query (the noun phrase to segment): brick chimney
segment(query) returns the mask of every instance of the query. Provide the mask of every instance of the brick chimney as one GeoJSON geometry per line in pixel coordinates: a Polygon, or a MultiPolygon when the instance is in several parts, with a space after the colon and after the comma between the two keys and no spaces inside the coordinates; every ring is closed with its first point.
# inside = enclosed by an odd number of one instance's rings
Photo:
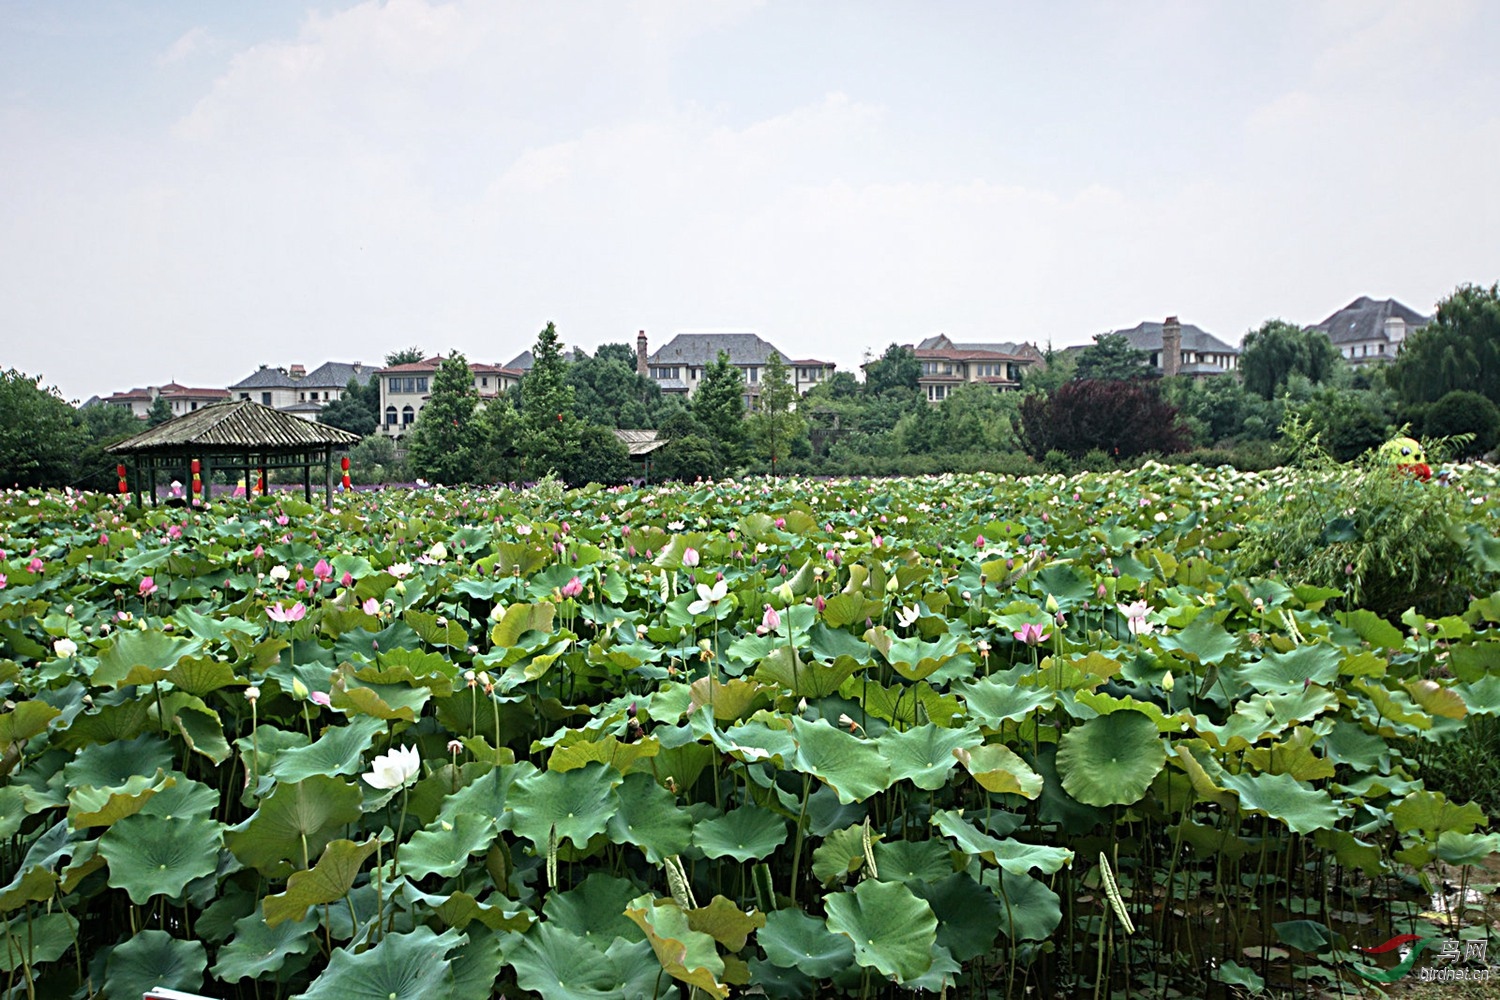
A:
{"type": "Polygon", "coordinates": [[[1164,377],[1171,377],[1179,374],[1181,366],[1181,327],[1177,317],[1171,316],[1165,320],[1162,330],[1161,370],[1164,377]]]}
{"type": "Polygon", "coordinates": [[[638,334],[636,345],[636,361],[638,375],[649,376],[648,359],[648,344],[646,332],[642,329],[638,334]]]}

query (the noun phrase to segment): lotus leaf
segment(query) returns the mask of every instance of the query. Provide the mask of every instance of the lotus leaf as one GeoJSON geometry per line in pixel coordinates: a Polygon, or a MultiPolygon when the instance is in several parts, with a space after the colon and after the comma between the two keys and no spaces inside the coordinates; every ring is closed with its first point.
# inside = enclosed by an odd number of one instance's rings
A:
{"type": "MultiPolygon", "coordinates": [[[[495,822],[490,817],[461,811],[449,819],[442,820],[411,835],[399,851],[400,871],[409,878],[418,880],[427,875],[436,874],[446,878],[457,875],[467,863],[470,856],[485,851],[493,841],[495,822]]],[[[335,841],[328,849],[339,843],[335,841]]]]}
{"type": "Polygon", "coordinates": [[[239,860],[271,877],[285,877],[292,861],[303,867],[332,840],[338,829],[359,819],[361,795],[358,787],[334,777],[317,775],[295,783],[279,783],[250,818],[226,834],[226,844],[239,860]]]}
{"type": "Polygon", "coordinates": [[[67,913],[44,913],[28,919],[21,917],[14,918],[3,926],[4,945],[0,947],[0,971],[9,974],[24,966],[35,967],[61,958],[73,944],[78,928],[77,920],[67,913]]]}
{"type": "Polygon", "coordinates": [[[1221,780],[1226,788],[1238,792],[1242,809],[1266,814],[1283,822],[1295,832],[1304,834],[1323,829],[1332,829],[1338,818],[1351,810],[1336,803],[1327,791],[1312,788],[1288,774],[1224,774],[1221,780]]]}
{"type": "Polygon", "coordinates": [[[466,940],[451,928],[440,935],[422,925],[408,932],[386,935],[374,947],[357,955],[345,948],[335,950],[327,967],[300,997],[310,1000],[422,1000],[448,1000],[450,994],[449,953],[466,940]]]}
{"type": "Polygon", "coordinates": [[[1166,750],[1158,734],[1158,726],[1146,715],[1138,711],[1124,710],[1095,718],[1069,730],[1061,739],[1056,762],[1064,789],[1079,802],[1095,806],[1128,805],[1139,801],[1166,762],[1166,750]]]}
{"type": "MultiPolygon", "coordinates": [[[[286,921],[301,922],[308,908],[341,900],[349,893],[366,859],[377,850],[379,840],[372,838],[361,845],[342,839],[332,841],[326,846],[314,868],[292,873],[284,892],[266,897],[262,902],[265,922],[272,927],[286,921]]],[[[412,850],[409,842],[403,855],[403,869],[405,865],[404,854],[412,850]]]]}
{"type": "Polygon", "coordinates": [[[613,786],[621,780],[619,773],[602,763],[590,763],[582,768],[565,772],[536,771],[516,780],[509,793],[506,808],[511,817],[510,828],[533,843],[539,852],[545,852],[553,837],[558,844],[568,839],[580,850],[586,847],[590,838],[606,831],[614,806],[613,786]]]}
{"type": "Polygon", "coordinates": [[[282,783],[296,783],[314,776],[353,775],[362,771],[365,766],[363,755],[377,735],[384,731],[385,725],[379,718],[359,717],[350,720],[346,725],[332,727],[316,741],[306,746],[285,750],[266,771],[282,783]]]}
{"type": "Polygon", "coordinates": [[[666,857],[681,854],[693,840],[694,830],[692,819],[687,812],[679,808],[675,797],[664,788],[648,773],[628,774],[615,791],[619,807],[609,817],[608,830],[611,842],[633,844],[642,849],[649,864],[659,864],[666,857]]]}
{"type": "Polygon", "coordinates": [[[133,902],[141,904],[156,895],[164,895],[171,899],[179,896],[189,881],[216,872],[222,838],[221,825],[209,818],[144,816],[131,816],[116,823],[98,840],[98,851],[109,864],[109,885],[126,890],[133,902]]]}
{"type": "Polygon", "coordinates": [[[955,751],[981,743],[981,735],[974,728],[948,729],[929,723],[906,731],[888,730],[875,741],[890,765],[892,782],[909,779],[916,787],[926,790],[937,790],[948,782],[948,775],[955,765],[955,751]]]}
{"type": "Polygon", "coordinates": [[[854,950],[851,937],[838,933],[830,933],[825,922],[796,909],[782,909],[767,914],[765,927],[757,933],[756,940],[765,951],[769,961],[776,966],[799,969],[809,976],[824,979],[849,966],[854,950]]]}
{"type": "Polygon", "coordinates": [[[314,934],[317,929],[317,921],[285,920],[276,924],[269,923],[259,910],[235,922],[234,935],[217,953],[217,961],[210,971],[215,978],[227,983],[233,983],[248,978],[252,979],[281,970],[289,957],[308,953],[315,946],[314,934]]]}
{"type": "Polygon", "coordinates": [[[932,823],[955,842],[960,850],[971,855],[979,856],[1013,874],[1022,875],[1034,868],[1045,874],[1051,874],[1072,861],[1072,850],[1027,844],[1012,840],[1002,840],[985,833],[963,819],[960,811],[944,810],[933,814],[932,823]]]}
{"type": "Polygon", "coordinates": [[[920,976],[932,966],[936,941],[937,919],[928,903],[903,884],[870,880],[862,883],[852,891],[834,893],[824,898],[828,930],[848,937],[853,944],[855,961],[862,966],[874,968],[883,975],[904,983],[920,976]]]}
{"type": "Polygon", "coordinates": [[[697,823],[692,830],[693,842],[710,858],[731,857],[740,862],[768,857],[787,840],[788,830],[786,821],[768,810],[753,806],[744,806],[719,817],[697,823]]]}
{"type": "Polygon", "coordinates": [[[723,1000],[728,997],[729,989],[722,981],[725,966],[710,935],[691,929],[687,914],[670,900],[658,900],[649,895],[642,895],[631,901],[625,914],[641,928],[657,957],[662,969],[673,978],[723,1000]]]}
{"type": "Polygon", "coordinates": [[[148,929],[135,934],[111,951],[105,967],[104,989],[107,996],[124,998],[145,995],[158,986],[193,993],[201,990],[207,961],[204,945],[200,942],[176,939],[162,930],[148,929]]]}
{"type": "Polygon", "coordinates": [[[1017,794],[1029,799],[1035,799],[1042,791],[1043,779],[1030,768],[1023,759],[1003,744],[986,744],[975,747],[972,751],[960,748],[952,750],[954,756],[984,789],[993,793],[1017,794]]]}
{"type": "Polygon", "coordinates": [[[954,866],[948,845],[940,840],[899,840],[893,841],[876,840],[871,847],[880,879],[887,881],[925,882],[942,880],[953,873],[954,866]]]}

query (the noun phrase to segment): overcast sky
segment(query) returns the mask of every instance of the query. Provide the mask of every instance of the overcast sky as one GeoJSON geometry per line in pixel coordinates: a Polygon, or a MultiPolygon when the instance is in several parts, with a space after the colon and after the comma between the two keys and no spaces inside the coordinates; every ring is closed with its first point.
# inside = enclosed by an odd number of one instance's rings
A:
{"type": "Polygon", "coordinates": [[[0,365],[42,375],[71,399],[169,380],[222,388],[265,364],[376,361],[406,345],[503,364],[554,320],[566,344],[590,348],[647,331],[654,349],[682,330],[756,331],[790,354],[856,367],[866,354],[942,331],[957,339],[1081,343],[1100,332],[1175,314],[1233,343],[1271,316],[1311,324],[1363,293],[1428,311],[1459,284],[1500,279],[1500,5],[1487,0],[1087,3],[620,0],[177,3],[122,0],[0,0],[0,365]]]}

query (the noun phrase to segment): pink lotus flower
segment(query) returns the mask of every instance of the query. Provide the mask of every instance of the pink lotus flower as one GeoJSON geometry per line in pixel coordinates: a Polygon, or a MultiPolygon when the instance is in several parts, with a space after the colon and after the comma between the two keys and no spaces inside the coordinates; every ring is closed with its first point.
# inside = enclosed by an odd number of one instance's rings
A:
{"type": "Polygon", "coordinates": [[[264,550],[262,545],[258,544],[257,545],[252,553],[253,558],[258,559],[262,558],[264,555],[264,550]]]}
{"type": "Polygon", "coordinates": [[[304,619],[307,609],[301,602],[294,603],[290,608],[284,608],[281,602],[277,603],[267,608],[267,617],[273,621],[289,624],[304,619]]]}
{"type": "Polygon", "coordinates": [[[285,526],[289,524],[289,517],[284,514],[276,516],[276,523],[280,526],[285,526]]]}
{"type": "Polygon", "coordinates": [[[299,593],[305,593],[309,588],[306,580],[300,577],[295,584],[295,590],[299,593]]]}
{"type": "Polygon", "coordinates": [[[329,707],[331,704],[331,699],[328,693],[321,691],[312,691],[309,695],[309,700],[318,705],[324,707],[329,707]]]}
{"type": "Polygon", "coordinates": [[[341,585],[346,588],[352,586],[354,579],[351,573],[346,571],[341,578],[341,585]]]}
{"type": "Polygon", "coordinates": [[[689,547],[685,549],[682,558],[682,565],[689,567],[697,567],[700,563],[700,556],[696,549],[689,547]]]}
{"type": "Polygon", "coordinates": [[[762,627],[768,632],[773,632],[780,627],[781,622],[778,612],[769,604],[766,603],[762,623],[762,627]]]}
{"type": "Polygon", "coordinates": [[[816,611],[820,613],[823,612],[826,606],[826,600],[820,593],[814,597],[813,603],[816,611]]]}
{"type": "Polygon", "coordinates": [[[169,526],[167,530],[168,537],[172,539],[180,539],[182,536],[182,526],[174,524],[169,526]]]}
{"type": "Polygon", "coordinates": [[[975,543],[975,547],[978,549],[983,549],[986,544],[986,540],[982,534],[976,536],[975,543]]]}
{"type": "Polygon", "coordinates": [[[140,582],[138,589],[139,596],[144,598],[157,592],[158,588],[151,576],[146,576],[140,582]]]}
{"type": "Polygon", "coordinates": [[[1029,646],[1035,646],[1048,639],[1050,634],[1045,632],[1043,625],[1032,623],[1026,623],[1017,631],[1013,633],[1014,640],[1029,646]]]}
{"type": "Polygon", "coordinates": [[[784,518],[779,517],[775,519],[774,525],[778,529],[784,529],[786,526],[786,522],[784,518]]]}
{"type": "Polygon", "coordinates": [[[583,585],[579,577],[575,576],[562,586],[561,591],[562,596],[569,598],[579,597],[583,590],[583,585]]]}
{"type": "Polygon", "coordinates": [[[1129,630],[1133,635],[1151,634],[1156,627],[1145,618],[1151,609],[1145,600],[1141,600],[1130,604],[1123,604],[1117,605],[1118,612],[1127,619],[1129,630]]]}
{"type": "Polygon", "coordinates": [[[41,574],[44,570],[44,561],[39,557],[33,557],[28,564],[27,569],[34,574],[41,574]]]}
{"type": "Polygon", "coordinates": [[[7,578],[4,574],[0,574],[0,589],[3,589],[7,584],[7,578]]]}
{"type": "Polygon", "coordinates": [[[313,572],[315,579],[320,583],[325,583],[331,581],[333,574],[333,567],[325,560],[320,558],[314,567],[313,572]]]}
{"type": "Polygon", "coordinates": [[[361,606],[362,610],[367,614],[372,615],[376,615],[380,607],[379,603],[375,598],[371,597],[366,599],[361,606]]]}

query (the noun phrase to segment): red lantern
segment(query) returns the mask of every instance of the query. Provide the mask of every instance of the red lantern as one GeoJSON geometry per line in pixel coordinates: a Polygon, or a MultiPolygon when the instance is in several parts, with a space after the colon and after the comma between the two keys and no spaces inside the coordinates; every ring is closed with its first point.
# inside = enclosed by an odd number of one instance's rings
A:
{"type": "Polygon", "coordinates": [[[118,489],[118,493],[122,495],[128,493],[128,488],[126,478],[126,466],[122,463],[117,465],[118,489]]]}
{"type": "Polygon", "coordinates": [[[341,458],[342,482],[342,488],[347,492],[351,487],[351,481],[349,472],[350,466],[350,458],[346,455],[341,458]]]}
{"type": "Polygon", "coordinates": [[[190,465],[192,475],[191,482],[191,490],[194,505],[199,504],[203,486],[201,478],[201,464],[199,459],[192,459],[190,465]]]}

